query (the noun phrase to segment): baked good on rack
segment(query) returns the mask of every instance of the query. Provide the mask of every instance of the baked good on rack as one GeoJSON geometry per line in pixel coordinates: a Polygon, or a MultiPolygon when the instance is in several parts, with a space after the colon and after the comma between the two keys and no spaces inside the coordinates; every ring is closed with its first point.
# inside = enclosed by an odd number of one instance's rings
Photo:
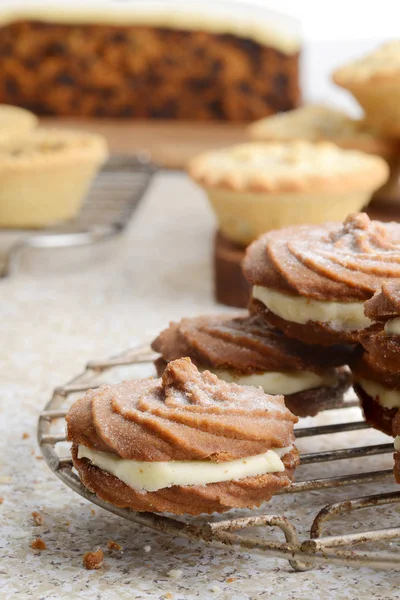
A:
{"type": "Polygon", "coordinates": [[[343,223],[326,223],[320,226],[297,226],[265,234],[248,248],[244,262],[244,273],[253,286],[251,310],[288,335],[305,342],[326,345],[358,342],[360,333],[371,325],[372,321],[364,313],[364,303],[379,289],[385,280],[400,281],[400,224],[371,221],[365,213],[349,215],[343,223]]]}
{"type": "Polygon", "coordinates": [[[72,407],[67,417],[68,439],[72,441],[73,462],[84,484],[101,498],[115,505],[141,511],[196,515],[202,513],[223,512],[235,507],[254,507],[269,499],[272,495],[289,486],[298,460],[298,452],[294,445],[293,425],[298,420],[284,405],[283,397],[267,396],[260,388],[239,386],[233,383],[226,383],[207,371],[201,373],[188,358],[171,362],[166,368],[161,379],[136,380],[114,385],[105,385],[90,391],[72,407]]]}
{"type": "Polygon", "coordinates": [[[138,3],[126,3],[83,2],[79,5],[48,3],[44,6],[0,9],[0,101],[27,107],[42,115],[67,115],[99,117],[133,117],[137,118],[247,121],[295,107],[300,99],[299,74],[300,40],[290,21],[287,26],[264,10],[260,19],[255,11],[241,11],[240,15],[235,15],[235,6],[228,7],[224,15],[219,7],[214,11],[212,6],[193,8],[184,5],[194,4],[168,0],[162,3],[138,3]]]}
{"type": "Polygon", "coordinates": [[[335,83],[351,92],[365,111],[365,122],[381,133],[389,137],[400,138],[400,40],[384,44],[368,55],[339,68],[333,73],[333,79],[335,83]]]}
{"type": "Polygon", "coordinates": [[[347,347],[338,346],[329,348],[309,345],[288,338],[256,316],[243,315],[234,317],[222,315],[182,319],[179,323],[172,322],[152,343],[152,348],[161,354],[155,365],[160,375],[169,362],[184,356],[189,356],[199,369],[206,369],[215,374],[221,379],[241,385],[250,385],[261,386],[267,394],[285,395],[285,405],[298,417],[313,416],[322,410],[343,405],[343,395],[350,385],[350,373],[343,368],[335,368],[348,362],[349,354],[347,347]]]}
{"type": "Polygon", "coordinates": [[[323,222],[327,220],[343,220],[349,213],[359,210],[367,204],[373,191],[388,178],[388,166],[382,158],[355,151],[343,150],[330,143],[311,143],[304,140],[278,143],[250,143],[208,152],[193,159],[188,166],[189,174],[206,192],[217,217],[221,233],[232,241],[245,246],[266,231],[294,224],[323,222]]]}
{"type": "Polygon", "coordinates": [[[383,282],[382,289],[375,294],[372,299],[365,303],[365,315],[375,323],[359,336],[364,352],[359,356],[352,366],[355,381],[354,386],[356,392],[360,399],[366,420],[374,427],[392,436],[392,423],[400,407],[400,282],[383,282]]]}
{"type": "Polygon", "coordinates": [[[5,144],[0,144],[0,227],[17,228],[36,228],[48,226],[72,218],[78,214],[93,177],[108,155],[106,142],[102,136],[75,131],[38,129],[18,140],[12,140],[5,144]]]}
{"type": "Polygon", "coordinates": [[[26,110],[13,106],[2,104],[0,104],[0,144],[8,143],[13,140],[22,138],[36,127],[38,120],[34,114],[26,110]]]}

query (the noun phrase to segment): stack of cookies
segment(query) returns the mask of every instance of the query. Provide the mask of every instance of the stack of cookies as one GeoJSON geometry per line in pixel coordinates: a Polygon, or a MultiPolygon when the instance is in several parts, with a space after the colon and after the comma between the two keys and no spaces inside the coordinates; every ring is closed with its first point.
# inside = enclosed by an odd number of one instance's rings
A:
{"type": "Polygon", "coordinates": [[[400,224],[373,222],[363,213],[350,215],[344,222],[297,226],[264,234],[247,249],[243,271],[253,289],[249,315],[198,317],[173,323],[154,340],[152,347],[160,353],[156,366],[160,377],[105,386],[89,391],[72,408],[67,418],[69,439],[72,443],[73,462],[84,484],[97,495],[117,506],[146,511],[193,515],[257,506],[290,485],[299,459],[293,430],[298,416],[314,415],[320,410],[341,405],[343,394],[350,384],[349,371],[342,365],[351,364],[367,420],[375,427],[396,435],[395,473],[400,483],[400,382],[398,373],[400,341],[400,224]]]}
{"type": "Polygon", "coordinates": [[[400,282],[384,282],[381,290],[376,293],[373,298],[365,303],[365,314],[374,324],[360,336],[362,349],[354,361],[352,368],[354,375],[354,388],[360,399],[366,420],[374,427],[389,435],[393,435],[393,422],[400,407],[400,282]]]}

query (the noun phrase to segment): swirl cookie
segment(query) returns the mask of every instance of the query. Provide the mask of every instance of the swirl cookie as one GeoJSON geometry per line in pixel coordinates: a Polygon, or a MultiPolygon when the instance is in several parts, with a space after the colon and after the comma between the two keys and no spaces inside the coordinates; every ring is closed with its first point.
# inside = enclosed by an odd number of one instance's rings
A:
{"type": "Polygon", "coordinates": [[[321,410],[341,406],[343,402],[343,395],[350,385],[350,375],[344,368],[334,368],[347,362],[348,353],[345,347],[339,346],[326,348],[303,344],[288,338],[256,316],[239,316],[235,318],[221,315],[183,319],[178,323],[173,323],[155,339],[151,347],[162,355],[156,362],[157,369],[160,375],[169,362],[184,356],[189,356],[199,369],[207,369],[223,380],[241,385],[250,385],[261,386],[266,393],[284,395],[286,406],[296,415],[302,417],[315,415],[321,410]]]}
{"type": "Polygon", "coordinates": [[[343,223],[327,223],[321,226],[299,226],[271,232],[263,236],[248,248],[244,262],[244,274],[252,285],[251,311],[260,314],[267,321],[291,337],[312,344],[328,345],[342,343],[357,343],[360,332],[372,325],[370,318],[364,314],[364,302],[372,297],[386,279],[400,282],[400,224],[371,221],[365,213],[350,215],[343,223]]]}
{"type": "Polygon", "coordinates": [[[188,167],[189,174],[206,192],[217,217],[221,233],[234,243],[246,246],[266,231],[303,223],[315,224],[330,220],[342,220],[351,212],[358,211],[367,204],[373,192],[387,180],[389,168],[382,158],[351,150],[343,150],[330,143],[312,143],[305,141],[291,141],[278,143],[252,143],[206,153],[192,160],[188,167]]]}
{"type": "Polygon", "coordinates": [[[222,381],[207,371],[202,373],[186,358],[169,363],[160,379],[146,379],[105,386],[90,391],[72,407],[67,417],[68,439],[72,441],[73,462],[84,484],[101,498],[119,507],[128,507],[138,511],[165,512],[196,515],[202,513],[223,512],[235,507],[253,507],[259,505],[284,488],[290,486],[294,470],[298,463],[298,452],[294,445],[293,425],[298,420],[284,405],[283,397],[268,396],[259,388],[240,386],[222,381]]]}
{"type": "Polygon", "coordinates": [[[372,127],[386,136],[396,138],[400,138],[400,41],[394,41],[383,45],[370,54],[340,68],[334,72],[333,79],[335,83],[351,92],[365,111],[365,122],[372,127]]]}
{"type": "Polygon", "coordinates": [[[375,324],[360,335],[360,340],[364,350],[352,366],[355,380],[354,387],[362,406],[366,420],[374,427],[392,436],[392,423],[400,407],[400,282],[382,284],[382,290],[376,293],[373,298],[365,303],[365,313],[375,324]]]}

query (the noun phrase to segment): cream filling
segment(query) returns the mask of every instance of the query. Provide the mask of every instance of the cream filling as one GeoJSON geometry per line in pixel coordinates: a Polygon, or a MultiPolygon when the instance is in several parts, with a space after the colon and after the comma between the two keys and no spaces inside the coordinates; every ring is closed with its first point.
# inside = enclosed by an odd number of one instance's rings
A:
{"type": "Polygon", "coordinates": [[[385,325],[384,329],[387,334],[398,335],[400,335],[400,318],[396,318],[389,320],[385,325]]]}
{"type": "Polygon", "coordinates": [[[49,23],[124,25],[138,25],[197,31],[202,30],[216,34],[230,34],[243,38],[249,38],[263,45],[271,46],[289,55],[299,51],[300,45],[299,27],[296,19],[254,6],[250,12],[247,7],[233,4],[219,6],[214,3],[198,2],[185,6],[183,2],[174,2],[171,0],[167,3],[140,3],[136,6],[111,2],[93,2],[64,4],[38,2],[30,5],[0,8],[0,26],[20,20],[37,20],[49,23]]]}
{"type": "Polygon", "coordinates": [[[400,436],[396,436],[394,442],[394,447],[397,452],[400,452],[400,436]]]}
{"type": "Polygon", "coordinates": [[[389,389],[381,384],[374,381],[363,379],[358,379],[357,383],[359,384],[361,388],[379,404],[385,408],[390,409],[400,407],[400,390],[389,389]]]}
{"type": "Polygon", "coordinates": [[[347,303],[314,300],[299,296],[291,296],[266,287],[258,286],[253,286],[253,297],[261,302],[272,312],[276,315],[286,320],[300,324],[305,324],[310,321],[324,323],[333,329],[338,330],[352,331],[365,328],[371,325],[372,321],[364,315],[364,302],[345,302],[347,303]]]}
{"type": "Polygon", "coordinates": [[[293,371],[279,372],[267,372],[259,374],[243,375],[237,375],[229,371],[219,370],[210,370],[221,379],[229,383],[233,382],[239,385],[257,386],[261,386],[265,393],[275,395],[279,394],[288,395],[322,386],[335,387],[338,383],[338,378],[332,373],[321,375],[311,372],[306,371],[300,372],[293,371]]]}
{"type": "Polygon", "coordinates": [[[194,485],[201,486],[212,483],[231,481],[262,475],[269,473],[283,472],[285,468],[281,458],[291,451],[292,447],[270,449],[265,453],[258,455],[219,463],[208,461],[169,461],[155,462],[139,461],[124,459],[109,453],[102,452],[80,445],[78,449],[78,458],[88,458],[93,465],[113,475],[135,490],[142,492],[152,492],[173,486],[187,486],[194,485]]]}

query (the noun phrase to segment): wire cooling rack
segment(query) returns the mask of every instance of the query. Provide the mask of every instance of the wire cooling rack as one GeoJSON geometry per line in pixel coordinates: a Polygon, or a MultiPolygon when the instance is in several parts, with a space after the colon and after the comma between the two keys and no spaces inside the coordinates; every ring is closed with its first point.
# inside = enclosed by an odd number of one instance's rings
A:
{"type": "Polygon", "coordinates": [[[147,154],[133,157],[125,156],[115,156],[110,158],[101,170],[94,181],[88,194],[81,211],[77,218],[53,227],[39,230],[15,230],[5,229],[0,231],[7,235],[15,234],[16,240],[9,249],[0,267],[0,278],[9,275],[14,269],[20,254],[26,249],[36,249],[67,248],[90,245],[113,238],[124,230],[145,192],[155,171],[155,167],[151,164],[147,154]]]}
{"type": "MultiPolygon", "coordinates": [[[[126,379],[126,369],[131,367],[130,378],[143,376],[143,368],[154,374],[152,362],[156,356],[147,345],[126,351],[108,360],[90,362],[84,372],[69,383],[55,390],[52,398],[40,415],[38,423],[38,441],[44,458],[52,471],[68,486],[85,498],[106,510],[135,523],[167,534],[184,536],[193,540],[200,540],[260,551],[265,555],[286,559],[295,570],[304,571],[318,564],[365,566],[380,569],[400,569],[400,552],[388,551],[400,537],[400,527],[393,526],[379,529],[362,527],[365,520],[362,509],[378,511],[372,517],[372,524],[380,523],[379,507],[388,507],[400,503],[400,494],[393,483],[392,468],[365,472],[357,468],[347,472],[344,468],[331,477],[307,478],[294,482],[291,487],[281,492],[284,496],[296,495],[295,508],[307,504],[310,494],[329,493],[335,495],[346,486],[375,487],[378,483],[382,490],[392,484],[392,489],[376,494],[342,498],[327,504],[323,502],[311,515],[312,523],[309,535],[300,537],[296,519],[285,514],[274,514],[250,512],[238,518],[229,518],[232,512],[222,516],[223,520],[214,521],[212,516],[202,523],[196,518],[184,520],[160,514],[142,513],[115,507],[99,498],[82,485],[73,467],[69,447],[65,442],[65,416],[72,403],[88,389],[97,387],[103,383],[113,383],[126,379]],[[355,515],[349,532],[332,535],[325,535],[326,523],[340,517],[341,521],[350,513],[355,515]],[[285,541],[267,538],[268,533],[275,529],[284,533],[285,541]],[[374,550],[364,550],[368,544],[374,546],[374,550]]],[[[317,438],[324,440],[324,451],[301,453],[301,467],[312,466],[312,471],[319,463],[351,464],[349,460],[393,453],[393,443],[362,444],[371,437],[366,422],[346,420],[342,422],[296,429],[296,439],[312,448],[312,441],[317,438]],[[337,449],[331,441],[335,434],[346,432],[357,435],[358,445],[337,449]]],[[[346,417],[357,403],[354,399],[338,412],[346,417]]],[[[397,523],[396,514],[391,514],[391,521],[397,523]]]]}

